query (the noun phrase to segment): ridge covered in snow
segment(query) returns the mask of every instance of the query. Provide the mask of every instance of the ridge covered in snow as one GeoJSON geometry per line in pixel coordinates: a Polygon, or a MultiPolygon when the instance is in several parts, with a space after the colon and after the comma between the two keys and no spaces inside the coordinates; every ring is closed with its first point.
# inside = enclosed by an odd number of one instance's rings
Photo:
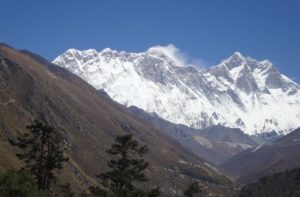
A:
{"type": "Polygon", "coordinates": [[[248,134],[254,134],[273,131],[287,133],[300,126],[300,87],[286,76],[280,73],[269,60],[259,61],[243,55],[237,52],[227,59],[223,60],[220,64],[204,70],[200,70],[195,66],[185,64],[176,52],[176,48],[166,48],[158,46],[141,53],[130,53],[123,51],[119,52],[108,48],[98,52],[92,49],[82,51],[70,49],[56,58],[53,62],[77,75],[99,90],[104,89],[112,99],[127,106],[136,106],[150,113],[155,113],[161,117],[172,122],[183,124],[196,128],[205,128],[212,125],[221,125],[233,128],[239,128],[248,134]]]}

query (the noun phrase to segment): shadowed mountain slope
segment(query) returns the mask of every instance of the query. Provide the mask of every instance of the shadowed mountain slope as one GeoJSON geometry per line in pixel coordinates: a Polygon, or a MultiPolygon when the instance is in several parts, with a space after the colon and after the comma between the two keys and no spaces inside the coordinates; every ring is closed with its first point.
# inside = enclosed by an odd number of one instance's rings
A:
{"type": "Polygon", "coordinates": [[[289,169],[300,168],[300,128],[287,135],[280,138],[275,141],[256,148],[247,150],[235,156],[222,164],[223,169],[227,171],[232,175],[236,177],[243,182],[251,182],[263,176],[269,175],[274,173],[283,171],[289,169]]]}

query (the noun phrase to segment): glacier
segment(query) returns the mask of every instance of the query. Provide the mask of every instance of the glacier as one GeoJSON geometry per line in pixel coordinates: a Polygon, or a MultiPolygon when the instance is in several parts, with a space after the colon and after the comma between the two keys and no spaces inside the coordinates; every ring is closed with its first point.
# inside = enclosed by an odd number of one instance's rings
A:
{"type": "Polygon", "coordinates": [[[94,49],[82,50],[70,49],[54,59],[53,63],[68,70],[81,78],[98,90],[102,89],[115,101],[128,107],[136,106],[150,113],[154,113],[163,118],[174,123],[181,124],[200,129],[215,125],[221,125],[232,128],[239,128],[246,133],[252,135],[274,131],[280,134],[285,134],[300,127],[300,86],[286,76],[280,73],[276,67],[268,60],[259,61],[236,52],[219,64],[203,70],[193,65],[186,65],[172,54],[160,47],[152,47],[146,51],[139,53],[132,53],[124,51],[117,51],[107,48],[99,52],[94,49]]]}

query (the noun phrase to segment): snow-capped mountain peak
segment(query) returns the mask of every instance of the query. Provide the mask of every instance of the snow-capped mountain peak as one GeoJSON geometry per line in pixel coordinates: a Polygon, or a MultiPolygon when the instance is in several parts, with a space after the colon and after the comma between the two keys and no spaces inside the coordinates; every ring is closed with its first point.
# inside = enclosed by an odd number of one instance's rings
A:
{"type": "Polygon", "coordinates": [[[252,134],[271,131],[276,131],[286,133],[300,126],[300,90],[299,85],[280,73],[269,60],[258,61],[249,57],[244,57],[241,53],[237,52],[217,65],[201,71],[194,66],[186,64],[178,49],[172,45],[152,47],[145,52],[137,53],[119,52],[107,48],[99,52],[93,49],[82,51],[71,49],[55,59],[53,63],[65,68],[84,79],[97,89],[104,89],[112,99],[127,106],[136,106],[148,112],[156,114],[172,122],[184,124],[196,128],[202,128],[219,124],[229,127],[242,129],[245,133],[252,134]]]}
{"type": "Polygon", "coordinates": [[[228,58],[222,61],[221,63],[222,63],[230,70],[236,67],[243,65],[247,63],[247,58],[243,56],[240,52],[236,52],[228,58]]]}

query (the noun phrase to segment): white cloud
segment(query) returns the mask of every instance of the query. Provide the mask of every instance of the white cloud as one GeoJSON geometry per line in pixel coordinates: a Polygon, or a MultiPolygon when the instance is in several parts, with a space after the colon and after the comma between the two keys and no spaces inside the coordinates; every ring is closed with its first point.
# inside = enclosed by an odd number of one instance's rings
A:
{"type": "Polygon", "coordinates": [[[149,50],[157,50],[161,51],[166,55],[176,62],[180,65],[182,66],[191,65],[191,64],[196,66],[201,69],[203,69],[207,67],[209,65],[205,62],[207,61],[201,60],[203,59],[193,57],[186,52],[181,51],[180,49],[176,47],[172,44],[169,44],[165,46],[158,45],[150,48],[149,50]]]}

